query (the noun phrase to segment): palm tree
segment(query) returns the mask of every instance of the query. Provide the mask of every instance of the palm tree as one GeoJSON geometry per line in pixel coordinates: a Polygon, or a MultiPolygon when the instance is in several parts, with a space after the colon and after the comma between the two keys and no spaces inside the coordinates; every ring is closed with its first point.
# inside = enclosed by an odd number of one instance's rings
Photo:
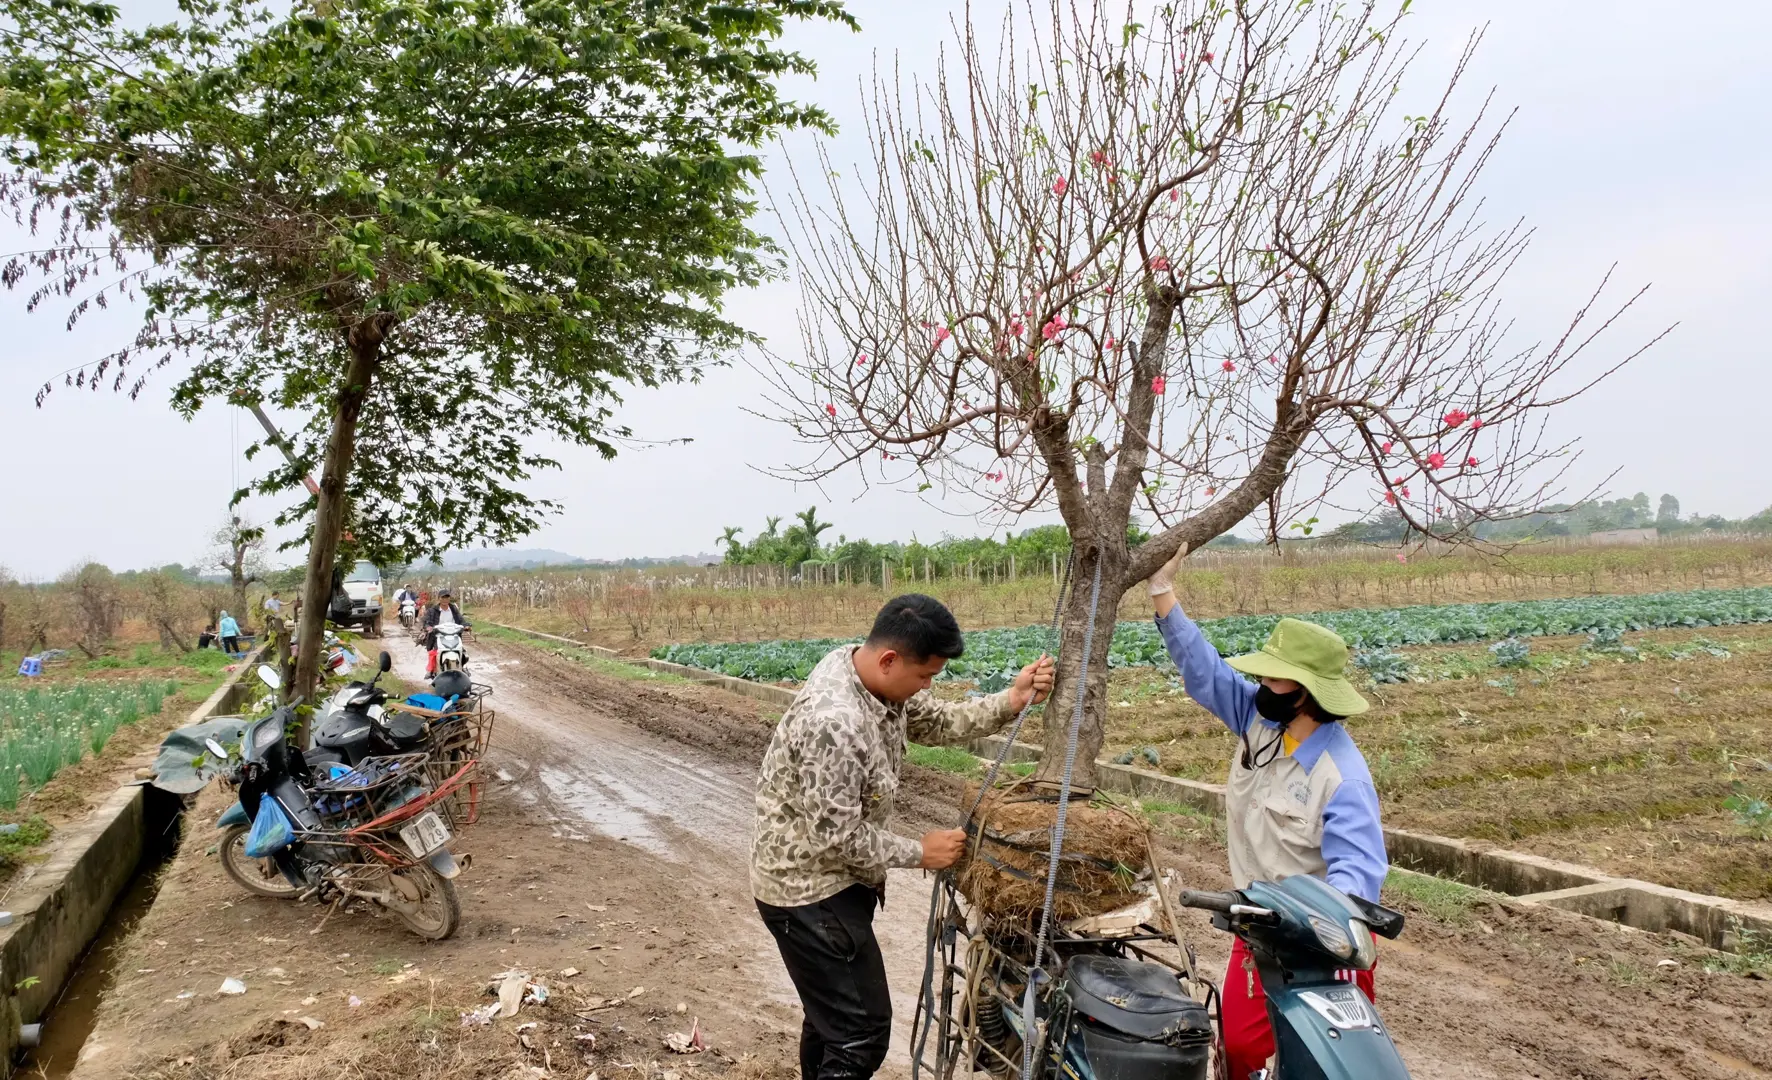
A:
{"type": "Polygon", "coordinates": [[[764,538],[773,538],[777,536],[777,530],[779,522],[783,519],[779,516],[766,517],[766,529],[762,535],[764,538]]]}
{"type": "Polygon", "coordinates": [[[743,531],[743,527],[729,526],[723,527],[723,533],[718,543],[729,548],[737,545],[737,537],[743,531]]]}
{"type": "Polygon", "coordinates": [[[810,557],[816,557],[819,549],[818,537],[822,532],[833,526],[833,522],[817,522],[817,509],[815,505],[795,515],[800,524],[801,529],[811,553],[810,557]]]}

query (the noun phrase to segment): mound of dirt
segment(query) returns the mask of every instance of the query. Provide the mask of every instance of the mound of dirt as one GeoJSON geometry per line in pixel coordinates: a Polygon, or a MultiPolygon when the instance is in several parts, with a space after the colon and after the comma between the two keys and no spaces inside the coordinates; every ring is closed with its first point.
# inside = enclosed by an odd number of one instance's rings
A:
{"type": "MultiPolygon", "coordinates": [[[[970,826],[977,838],[970,857],[959,872],[959,890],[981,911],[996,918],[1031,924],[1037,921],[1044,904],[1052,838],[1059,806],[1056,793],[1046,793],[1024,782],[989,794],[980,804],[970,826]]],[[[1065,920],[1112,911],[1142,897],[1134,883],[1148,867],[1148,835],[1145,823],[1119,807],[1073,799],[1067,808],[1065,833],[1054,891],[1054,917],[1065,920]]],[[[968,785],[963,805],[970,806],[977,797],[977,785],[968,785]]]]}

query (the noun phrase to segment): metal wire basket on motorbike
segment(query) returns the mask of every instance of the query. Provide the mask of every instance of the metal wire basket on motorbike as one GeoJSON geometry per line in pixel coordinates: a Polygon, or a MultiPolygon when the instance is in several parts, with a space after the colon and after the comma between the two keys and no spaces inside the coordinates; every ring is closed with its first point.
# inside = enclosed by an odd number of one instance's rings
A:
{"type": "MultiPolygon", "coordinates": [[[[423,717],[429,725],[434,782],[440,785],[464,767],[476,763],[486,750],[496,713],[484,705],[484,698],[491,688],[476,685],[474,695],[454,702],[443,710],[432,710],[407,702],[390,704],[389,709],[423,717]]],[[[451,795],[451,811],[459,825],[472,824],[478,820],[483,787],[477,768],[472,768],[451,795]]]]}
{"type": "Polygon", "coordinates": [[[414,865],[448,841],[457,822],[452,802],[479,762],[473,758],[447,774],[429,755],[417,753],[368,758],[351,772],[314,787],[314,807],[321,816],[321,828],[304,834],[304,841],[311,845],[340,845],[357,849],[355,860],[334,860],[340,862],[360,862],[367,866],[400,868],[414,865]]]}

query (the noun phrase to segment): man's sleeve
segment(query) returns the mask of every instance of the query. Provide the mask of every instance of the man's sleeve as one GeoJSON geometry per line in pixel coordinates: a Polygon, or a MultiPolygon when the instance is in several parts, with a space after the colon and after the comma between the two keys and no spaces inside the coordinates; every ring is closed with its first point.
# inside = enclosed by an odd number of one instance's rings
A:
{"type": "Polygon", "coordinates": [[[1176,605],[1167,616],[1158,618],[1156,622],[1170,657],[1181,673],[1186,691],[1191,698],[1216,716],[1235,734],[1242,735],[1255,717],[1254,703],[1257,687],[1225,662],[1199,629],[1176,605]]]}
{"type": "Polygon", "coordinates": [[[1002,729],[1016,714],[1011,708],[1009,691],[959,702],[941,701],[925,690],[912,697],[906,704],[907,737],[910,741],[924,745],[946,745],[966,742],[992,734],[1002,729]]]}
{"type": "Polygon", "coordinates": [[[1322,850],[1327,866],[1326,881],[1340,890],[1376,903],[1389,866],[1375,789],[1370,782],[1344,779],[1323,810],[1322,850]]]}
{"type": "Polygon", "coordinates": [[[808,829],[807,843],[812,849],[832,851],[847,867],[877,875],[892,867],[916,867],[922,860],[922,843],[870,824],[864,816],[863,793],[865,772],[864,749],[848,724],[826,722],[822,718],[811,720],[796,737],[802,779],[797,807],[808,829]]]}

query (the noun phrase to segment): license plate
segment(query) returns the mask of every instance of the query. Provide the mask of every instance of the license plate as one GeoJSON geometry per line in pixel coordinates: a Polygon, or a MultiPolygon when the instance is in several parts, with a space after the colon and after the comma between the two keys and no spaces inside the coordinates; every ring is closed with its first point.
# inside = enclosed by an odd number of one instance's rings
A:
{"type": "Polygon", "coordinates": [[[451,840],[451,833],[436,812],[427,812],[419,817],[411,824],[401,828],[398,833],[415,858],[423,859],[451,840]]]}

